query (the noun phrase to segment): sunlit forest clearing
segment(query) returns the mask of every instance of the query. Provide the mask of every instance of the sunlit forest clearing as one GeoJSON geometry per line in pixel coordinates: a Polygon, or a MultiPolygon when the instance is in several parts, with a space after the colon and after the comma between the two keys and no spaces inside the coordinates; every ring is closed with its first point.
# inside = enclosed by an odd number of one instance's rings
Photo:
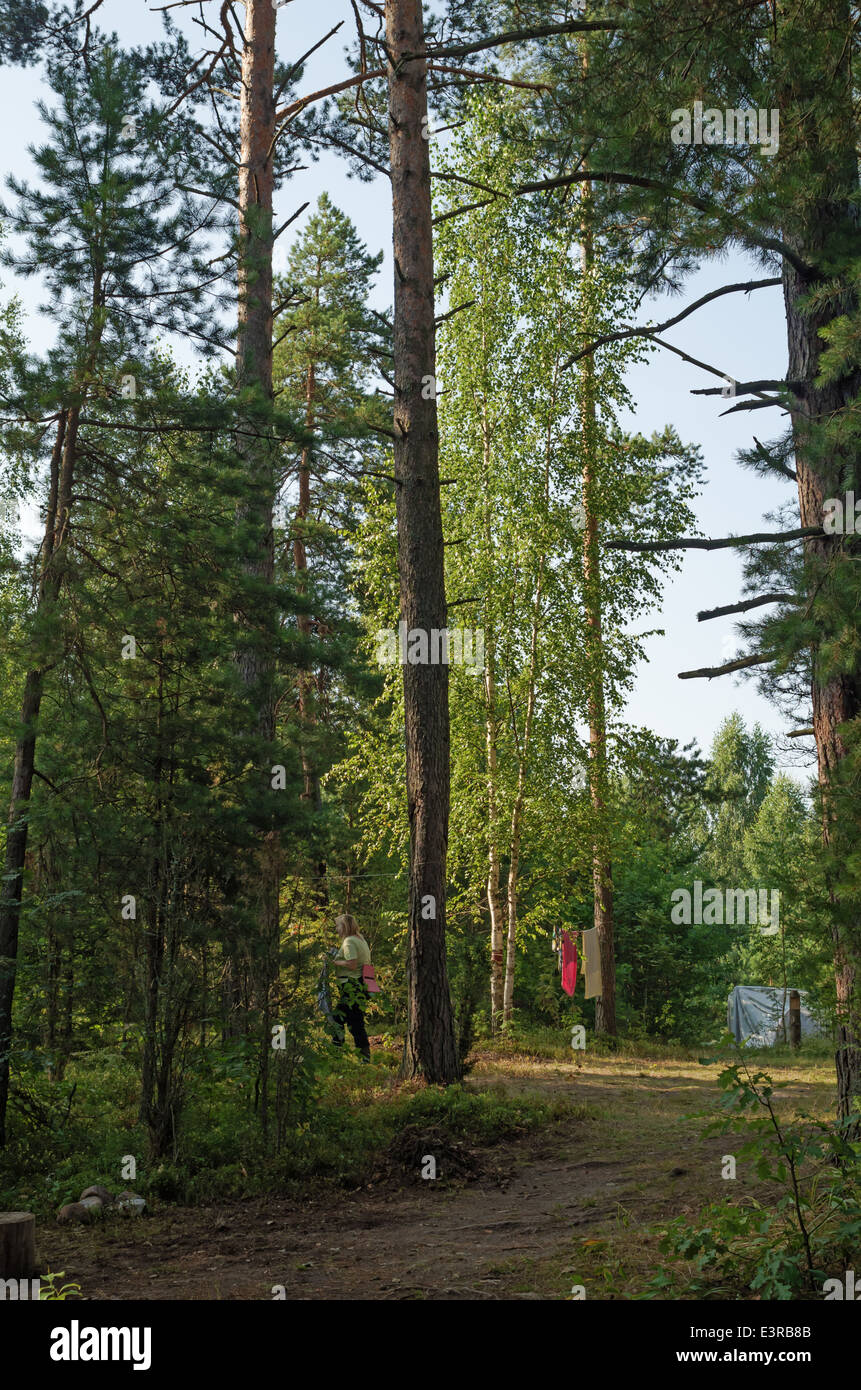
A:
{"type": "MultiPolygon", "coordinates": [[[[446,1097],[380,1076],[365,1078],[352,1068],[333,1080],[322,1106],[332,1114],[317,1131],[316,1182],[305,1177],[302,1163],[284,1162],[276,1183],[235,1179],[242,1200],[212,1202],[219,1182],[199,1184],[200,1208],[161,1200],[147,1223],[46,1235],[52,1268],[73,1268],[86,1298],[259,1299],[286,1284],[299,1298],[570,1298],[573,1285],[583,1285],[589,1300],[694,1296],[695,1260],[664,1255],[659,1245],[672,1219],[694,1220],[706,1203],[725,1199],[720,1162],[728,1144],[718,1136],[702,1137],[708,1111],[713,1110],[717,1066],[700,1064],[691,1050],[652,1047],[585,1059],[579,1066],[545,1036],[506,1048],[481,1048],[462,1092],[446,1097]],[[436,1184],[417,1179],[422,1151],[435,1151],[441,1168],[436,1184]],[[335,1175],[343,1201],[337,1223],[331,1221],[331,1185],[321,1175],[335,1175]],[[653,1287],[657,1268],[669,1275],[669,1290],[653,1287]]],[[[830,1056],[789,1057],[785,1048],[768,1057],[771,1070],[787,1087],[778,1100],[781,1115],[803,1110],[826,1120],[834,1104],[830,1056]]],[[[780,1190],[742,1163],[734,1200],[769,1204],[780,1190]]],[[[734,1288],[708,1273],[700,1278],[699,1297],[733,1297],[734,1288]]],[[[165,1173],[159,1185],[169,1195],[172,1175],[165,1173]]]]}
{"type": "Polygon", "coordinates": [[[853,1299],[861,1226],[861,294],[859,290],[858,7],[843,0],[678,5],[672,0],[319,0],[96,0],[0,0],[0,49],[10,141],[0,211],[0,800],[0,1290],[5,1301],[505,1300],[781,1303],[853,1299]]]}

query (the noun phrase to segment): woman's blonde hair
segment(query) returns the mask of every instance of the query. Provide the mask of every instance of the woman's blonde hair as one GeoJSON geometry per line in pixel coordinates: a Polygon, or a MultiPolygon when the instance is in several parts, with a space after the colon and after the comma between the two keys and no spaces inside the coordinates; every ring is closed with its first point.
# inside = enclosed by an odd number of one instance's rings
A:
{"type": "Polygon", "coordinates": [[[361,936],[359,925],[355,918],[350,914],[342,914],[336,917],[335,922],[336,929],[340,937],[354,936],[361,936]]]}

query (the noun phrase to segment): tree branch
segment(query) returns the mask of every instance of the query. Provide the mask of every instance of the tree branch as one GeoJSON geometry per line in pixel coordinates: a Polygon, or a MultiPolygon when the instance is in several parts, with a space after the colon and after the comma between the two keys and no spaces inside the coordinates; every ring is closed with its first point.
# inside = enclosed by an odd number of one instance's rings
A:
{"type": "MultiPolygon", "coordinates": [[[[403,55],[399,64],[414,60],[444,57],[461,58],[470,54],[506,44],[580,32],[613,31],[623,27],[622,21],[609,20],[567,21],[558,24],[539,26],[529,29],[508,30],[485,38],[462,44],[436,48],[428,48],[423,52],[403,55]]],[[[380,45],[382,40],[372,40],[380,45]]]]}
{"type": "Polygon", "coordinates": [[[739,547],[752,544],[795,541],[823,533],[821,527],[811,526],[780,533],[756,533],[745,536],[715,539],[707,538],[687,538],[671,541],[662,540],[638,542],[634,541],[612,540],[605,542],[608,549],[638,552],[654,552],[678,549],[697,549],[710,550],[739,547]]]}
{"type": "Polygon", "coordinates": [[[434,226],[439,225],[451,218],[466,212],[480,209],[493,203],[498,197],[503,195],[493,193],[490,197],[475,203],[467,205],[463,205],[448,212],[434,217],[433,222],[434,226]]]}
{"type": "Polygon", "coordinates": [[[755,289],[776,286],[782,283],[781,277],[772,277],[765,279],[734,284],[722,287],[707,294],[696,301],[676,316],[652,327],[646,325],[610,333],[601,336],[571,357],[563,366],[562,370],[569,368],[584,357],[592,353],[600,346],[638,336],[648,337],[674,326],[706,304],[726,294],[737,292],[748,293],[755,289]]]}
{"type": "Polygon", "coordinates": [[[777,398],[765,397],[756,401],[739,403],[731,407],[725,411],[721,412],[721,418],[730,414],[740,412],[766,408],[770,406],[775,406],[787,412],[789,409],[785,402],[777,398]]]}
{"type": "Polygon", "coordinates": [[[276,120],[281,121],[302,110],[310,104],[362,84],[369,80],[387,76],[387,68],[378,68],[354,76],[311,93],[288,104],[276,112],[276,120]]]}
{"type": "Polygon", "coordinates": [[[535,91],[551,92],[553,90],[547,83],[535,83],[522,80],[506,78],[494,73],[483,73],[468,69],[433,63],[428,65],[428,73],[429,77],[436,73],[443,73],[470,78],[476,81],[487,82],[535,91]]]}
{"type": "Polygon", "coordinates": [[[300,216],[309,205],[309,201],[305,201],[274,233],[272,239],[274,243],[294,220],[300,216]]]}
{"type": "Polygon", "coordinates": [[[797,481],[797,473],[779,460],[775,460],[771,458],[766,448],[756,436],[753,436],[754,442],[764,463],[775,471],[785,476],[792,481],[797,481]]]}
{"type": "Polygon", "coordinates": [[[460,311],[473,306],[478,301],[474,300],[464,302],[458,305],[444,314],[434,319],[436,327],[450,319],[460,311]]]}
{"type": "MultiPolygon", "coordinates": [[[[547,191],[586,181],[602,182],[610,185],[638,187],[660,193],[667,199],[679,201],[692,208],[716,219],[726,221],[726,213],[694,195],[683,192],[672,186],[647,177],[613,171],[597,171],[589,169],[581,169],[568,174],[515,186],[514,195],[547,191]]],[[[803,276],[817,278],[814,268],[808,265],[778,238],[760,236],[748,229],[739,228],[733,235],[739,240],[746,240],[762,249],[771,251],[780,256],[790,264],[803,276]]]]}
{"type": "Polygon", "coordinates": [[[678,673],[678,678],[682,680],[698,678],[706,678],[710,680],[715,677],[736,671],[767,663],[774,659],[774,653],[769,654],[760,654],[737,659],[718,667],[704,668],[678,673]]]}
{"type": "Polygon", "coordinates": [[[795,595],[784,593],[770,593],[735,604],[708,610],[704,610],[697,613],[697,620],[700,622],[737,613],[745,612],[757,607],[769,604],[782,602],[791,603],[798,603],[799,599],[795,595]]]}
{"type": "MultiPolygon", "coordinates": [[[[804,389],[807,383],[798,381],[792,381],[769,379],[759,381],[745,382],[734,381],[735,390],[744,394],[754,394],[762,391],[783,389],[790,390],[797,394],[804,389]]],[[[711,396],[721,394],[720,388],[699,388],[691,391],[691,394],[711,396]]]]}

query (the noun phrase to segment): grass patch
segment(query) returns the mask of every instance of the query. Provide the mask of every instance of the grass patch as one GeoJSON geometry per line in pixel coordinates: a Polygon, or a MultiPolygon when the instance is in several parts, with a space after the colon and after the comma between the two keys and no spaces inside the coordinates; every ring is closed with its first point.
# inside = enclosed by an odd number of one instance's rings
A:
{"type": "Polygon", "coordinates": [[[398,1082],[387,1056],[370,1067],[359,1065],[349,1053],[337,1057],[331,1069],[322,1073],[312,1112],[290,1127],[279,1152],[272,1134],[264,1141],[254,1109],[251,1077],[239,1069],[231,1076],[199,1070],[191,1079],[176,1151],[168,1161],[147,1162],[146,1134],[136,1121],[136,1071],[130,1058],[103,1052],[74,1058],[60,1087],[39,1074],[26,1080],[26,1090],[33,1100],[31,1123],[17,1127],[0,1188],[0,1206],[33,1211],[39,1218],[52,1217],[60,1205],[77,1199],[85,1188],[98,1182],[115,1192],[128,1186],[152,1202],[196,1204],[289,1191],[317,1182],[352,1187],[383,1172],[386,1152],[405,1129],[418,1143],[425,1131],[439,1144],[485,1148],[583,1113],[564,1099],[511,1096],[500,1086],[471,1091],[462,1085],[445,1088],[398,1082]],[[131,1155],[138,1165],[134,1180],[121,1177],[124,1162],[131,1155]],[[73,1104],[65,1112],[74,1086],[73,1104]]]}

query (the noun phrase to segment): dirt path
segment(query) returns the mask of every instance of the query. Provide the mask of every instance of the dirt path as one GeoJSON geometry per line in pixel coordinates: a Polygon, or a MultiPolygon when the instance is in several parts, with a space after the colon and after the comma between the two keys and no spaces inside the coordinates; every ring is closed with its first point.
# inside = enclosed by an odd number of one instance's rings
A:
{"type": "MultiPolygon", "coordinates": [[[[340,1190],[302,1202],[268,1197],[204,1208],[164,1208],[136,1222],[111,1223],[101,1228],[45,1228],[41,1241],[43,1257],[93,1299],[270,1299],[277,1284],[294,1300],[567,1298],[574,1283],[585,1285],[589,1298],[625,1298],[645,1274],[661,1266],[657,1235],[643,1229],[728,1195],[728,1185],[721,1177],[721,1159],[731,1141],[724,1136],[702,1139],[703,1122],[690,1115],[713,1104],[715,1070],[692,1063],[597,1059],[579,1070],[570,1064],[540,1062],[478,1067],[468,1086],[503,1085],[507,1091],[562,1094],[579,1106],[579,1116],[514,1143],[483,1151],[493,1173],[459,1188],[412,1180],[400,1188],[391,1182],[350,1193],[340,1190]]],[[[782,1071],[793,1084],[781,1096],[781,1105],[827,1110],[832,1096],[824,1067],[821,1073],[782,1071]]],[[[740,1166],[732,1197],[758,1189],[740,1166]]]]}

